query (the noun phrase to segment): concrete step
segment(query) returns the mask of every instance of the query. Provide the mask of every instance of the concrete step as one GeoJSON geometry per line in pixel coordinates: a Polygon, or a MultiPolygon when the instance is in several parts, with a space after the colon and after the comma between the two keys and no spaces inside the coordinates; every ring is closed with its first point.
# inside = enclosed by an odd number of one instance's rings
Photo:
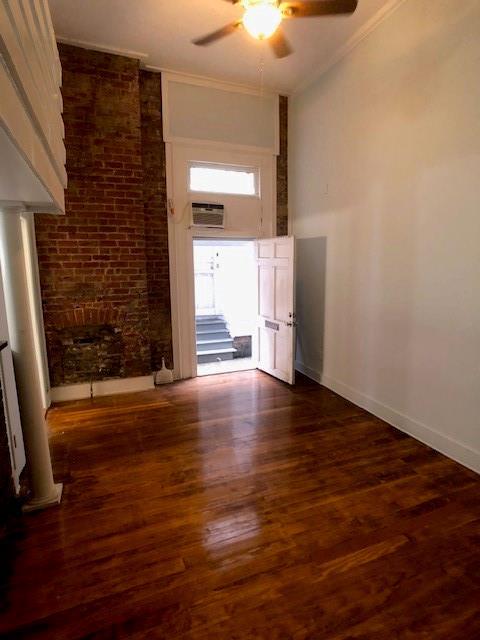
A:
{"type": "Polygon", "coordinates": [[[196,316],[196,334],[197,362],[200,363],[216,362],[220,360],[232,360],[237,350],[233,347],[233,340],[227,328],[227,324],[223,316],[219,315],[213,315],[211,316],[196,316]]]}
{"type": "Polygon", "coordinates": [[[220,321],[224,323],[225,319],[223,316],[217,316],[219,315],[215,316],[196,316],[196,321],[198,324],[216,322],[220,321]]]}
{"type": "Polygon", "coordinates": [[[199,364],[211,362],[215,362],[221,360],[233,360],[233,355],[236,351],[236,349],[232,348],[227,349],[221,349],[202,351],[197,351],[197,361],[199,364]]]}
{"type": "Polygon", "coordinates": [[[197,347],[197,352],[213,351],[218,349],[223,350],[233,347],[233,341],[231,337],[229,337],[222,339],[203,340],[199,340],[197,335],[197,339],[196,343],[197,347]]]}
{"type": "Polygon", "coordinates": [[[224,320],[224,316],[216,314],[218,315],[197,315],[196,317],[196,321],[199,322],[205,322],[219,320],[224,320]]]}
{"type": "Polygon", "coordinates": [[[217,319],[218,320],[203,321],[199,322],[198,320],[196,323],[196,330],[219,329],[226,329],[226,324],[225,320],[217,319]]]}
{"type": "Polygon", "coordinates": [[[217,329],[211,330],[207,329],[205,330],[201,330],[197,329],[196,334],[197,341],[200,340],[209,340],[229,338],[231,337],[227,329],[217,329]]]}

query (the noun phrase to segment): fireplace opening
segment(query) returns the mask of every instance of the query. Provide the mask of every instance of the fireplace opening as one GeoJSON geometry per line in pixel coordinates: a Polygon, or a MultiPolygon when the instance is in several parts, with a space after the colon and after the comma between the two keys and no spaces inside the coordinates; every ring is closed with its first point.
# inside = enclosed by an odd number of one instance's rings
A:
{"type": "Polygon", "coordinates": [[[115,378],[124,376],[124,348],[121,330],[117,327],[105,324],[101,325],[74,326],[62,329],[60,337],[62,348],[62,365],[65,384],[101,380],[108,378],[115,378]]]}

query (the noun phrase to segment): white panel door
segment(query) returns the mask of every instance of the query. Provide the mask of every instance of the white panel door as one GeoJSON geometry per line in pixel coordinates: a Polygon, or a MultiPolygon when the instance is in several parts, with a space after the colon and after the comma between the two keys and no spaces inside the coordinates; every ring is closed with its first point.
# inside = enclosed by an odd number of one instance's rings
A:
{"type": "Polygon", "coordinates": [[[295,332],[295,244],[292,236],[258,240],[256,244],[256,252],[258,276],[258,319],[257,324],[259,359],[258,368],[290,384],[294,384],[295,378],[294,360],[295,332]]]}

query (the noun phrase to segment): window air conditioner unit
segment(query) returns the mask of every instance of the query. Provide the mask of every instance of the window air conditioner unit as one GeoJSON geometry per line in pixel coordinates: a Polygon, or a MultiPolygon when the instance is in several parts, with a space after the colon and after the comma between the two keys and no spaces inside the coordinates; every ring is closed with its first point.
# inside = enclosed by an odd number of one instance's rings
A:
{"type": "Polygon", "coordinates": [[[192,227],[203,227],[224,229],[225,208],[223,204],[216,204],[192,202],[192,227]]]}

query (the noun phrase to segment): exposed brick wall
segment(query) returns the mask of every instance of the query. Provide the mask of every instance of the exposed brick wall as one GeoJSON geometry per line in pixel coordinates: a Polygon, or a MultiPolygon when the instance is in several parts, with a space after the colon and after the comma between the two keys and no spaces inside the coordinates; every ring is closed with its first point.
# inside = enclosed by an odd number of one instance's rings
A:
{"type": "Polygon", "coordinates": [[[65,383],[62,361],[63,353],[59,333],[65,313],[100,314],[111,309],[122,312],[125,318],[122,330],[124,349],[122,370],[125,376],[145,375],[151,371],[150,355],[142,158],[138,61],[60,44],[63,78],[64,117],[66,132],[67,168],[69,182],[66,197],[66,217],[39,215],[35,218],[47,344],[52,385],[65,383]]]}
{"type": "Polygon", "coordinates": [[[288,98],[285,96],[280,96],[280,116],[279,120],[280,126],[280,153],[277,159],[277,236],[288,235],[288,98]]]}
{"type": "Polygon", "coordinates": [[[163,141],[161,74],[141,70],[140,75],[140,95],[142,150],[144,181],[143,187],[146,234],[146,258],[150,331],[149,335],[150,341],[152,369],[157,371],[161,366],[161,359],[164,355],[168,366],[173,368],[169,271],[168,236],[168,224],[166,200],[166,177],[165,148],[163,141]]]}

